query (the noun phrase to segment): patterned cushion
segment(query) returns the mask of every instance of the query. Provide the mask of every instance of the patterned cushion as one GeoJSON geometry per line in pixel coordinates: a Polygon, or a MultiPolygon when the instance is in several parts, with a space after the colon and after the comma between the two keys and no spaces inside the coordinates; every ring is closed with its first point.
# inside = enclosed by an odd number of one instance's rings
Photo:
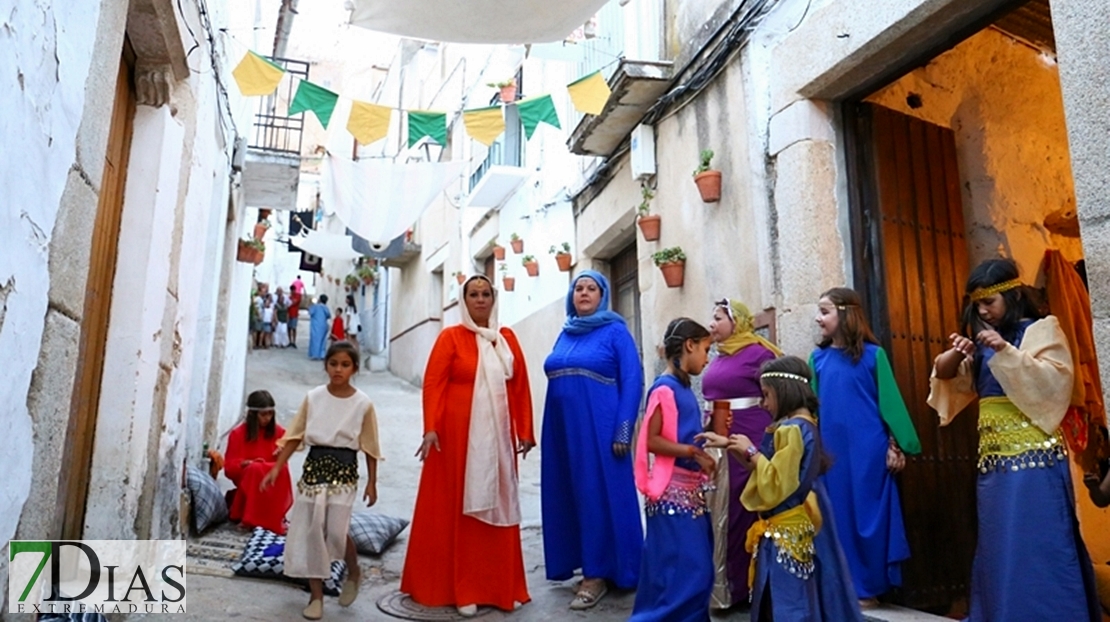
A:
{"type": "Polygon", "coordinates": [[[392,542],[398,534],[408,526],[409,521],[404,519],[390,517],[366,511],[353,513],[350,521],[349,534],[354,541],[359,554],[380,555],[392,542]]]}
{"type": "Polygon", "coordinates": [[[192,519],[197,533],[201,533],[211,526],[226,521],[228,517],[228,507],[216,481],[208,474],[193,465],[187,465],[187,486],[190,492],[193,515],[192,519]]]}
{"type": "Polygon", "coordinates": [[[73,613],[65,613],[49,612],[40,614],[38,618],[39,622],[108,622],[108,618],[102,614],[93,612],[73,613]]]}
{"type": "MultiPolygon", "coordinates": [[[[276,534],[260,527],[256,527],[246,545],[240,560],[232,565],[233,573],[239,576],[286,581],[307,587],[307,579],[290,577],[283,574],[283,556],[285,537],[276,534]]],[[[338,596],[346,570],[345,561],[339,560],[331,562],[331,577],[324,580],[324,594],[332,596],[338,596]]]]}

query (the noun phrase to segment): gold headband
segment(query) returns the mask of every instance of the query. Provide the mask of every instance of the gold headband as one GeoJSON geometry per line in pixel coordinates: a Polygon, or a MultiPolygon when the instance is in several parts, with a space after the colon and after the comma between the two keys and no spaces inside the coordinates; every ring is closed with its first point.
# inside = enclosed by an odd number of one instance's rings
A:
{"type": "Polygon", "coordinates": [[[801,375],[788,372],[769,371],[762,374],[760,379],[767,378],[782,378],[796,380],[808,384],[809,380],[801,375]]]}
{"type": "Polygon", "coordinates": [[[1019,278],[1007,281],[985,288],[976,288],[970,295],[971,302],[977,302],[991,296],[1011,290],[1023,286],[1019,278]]]}

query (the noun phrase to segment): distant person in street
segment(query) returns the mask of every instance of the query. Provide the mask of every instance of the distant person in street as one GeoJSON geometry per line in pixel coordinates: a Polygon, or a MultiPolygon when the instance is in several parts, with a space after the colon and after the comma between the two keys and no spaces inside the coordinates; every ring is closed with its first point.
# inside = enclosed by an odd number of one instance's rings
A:
{"type": "Polygon", "coordinates": [[[642,362],[624,319],[610,309],[610,288],[606,277],[589,269],[576,275],[566,296],[566,321],[544,368],[549,381],[543,422],[541,500],[546,573],[548,580],[567,581],[581,568],[583,578],[569,607],[576,610],[591,608],[608,592],[610,582],[620,589],[634,589],[638,583],[643,536],[629,450],[643,392],[642,362]]]}
{"type": "Polygon", "coordinates": [[[635,603],[629,622],[708,622],[710,601],[714,581],[712,528],[704,491],[712,480],[717,461],[703,450],[697,437],[702,431],[702,415],[697,398],[690,387],[691,379],[706,367],[712,341],[708,330],[690,318],[678,318],[669,323],[663,338],[666,372],[658,377],[649,391],[646,409],[635,451],[635,482],[644,497],[647,531],[635,603]]]}
{"type": "Polygon", "coordinates": [[[834,514],[838,536],[848,562],[861,607],[869,609],[878,605],[877,597],[902,584],[901,564],[910,557],[896,476],[906,465],[906,454],[920,454],[922,447],[886,354],[869,327],[859,294],[851,289],[839,287],[824,292],[819,300],[816,320],[822,338],[808,360],[814,375],[813,387],[820,401],[820,424],[822,440],[834,461],[824,478],[834,514]]]}
{"type": "Polygon", "coordinates": [[[289,346],[288,330],[289,308],[290,301],[281,288],[276,289],[275,306],[274,341],[275,347],[281,348],[285,348],[289,346]]]}
{"type": "Polygon", "coordinates": [[[261,317],[262,339],[262,345],[263,349],[269,349],[273,343],[273,334],[275,323],[275,319],[272,295],[267,294],[264,298],[261,317]]]}
{"type": "Polygon", "coordinates": [[[935,358],[927,403],[937,411],[942,427],[978,400],[979,449],[977,481],[978,538],[972,566],[968,622],[1059,620],[1094,622],[1102,619],[1091,561],[1079,529],[1068,455],[1061,425],[1070,407],[1075,371],[1071,349],[1058,317],[1041,313],[1036,290],[1022,283],[1016,263],[1008,259],[992,259],[979,264],[967,278],[961,326],[949,336],[950,348],[935,358]]]}
{"type": "Polygon", "coordinates": [[[832,509],[821,477],[833,458],[825,453],[817,420],[818,400],[810,385],[812,374],[807,364],[798,357],[787,356],[766,361],[759,372],[763,406],[773,415],[774,423],[755,440],[742,433],[726,437],[709,432],[698,436],[710,447],[727,448],[751,473],[740,498],[745,508],[759,513],[759,520],[749,528],[747,541],[755,554],[750,574],[752,596],[750,618],[754,622],[810,621],[863,622],[851,574],[832,523],[832,509]]]}
{"type": "Polygon", "coordinates": [[[275,464],[262,482],[263,491],[277,480],[293,452],[302,446],[310,447],[297,488],[284,551],[284,575],[309,579],[310,603],[302,612],[305,619],[318,620],[323,616],[323,580],[331,576],[331,562],[343,558],[348,569],[338,601],[341,607],[349,607],[357,597],[361,576],[356,546],[349,534],[350,520],[359,482],[358,453],[365,454],[368,480],[362,496],[368,507],[377,503],[377,462],[382,459],[374,406],[369,396],[349,383],[360,364],[350,343],[340,342],[331,346],[326,353],[324,367],[330,381],[309,391],[285,434],[279,442],[281,451],[275,464]]]}
{"type": "Polygon", "coordinates": [[[512,330],[497,325],[495,288],[485,276],[471,276],[462,286],[461,323],[442,330],[434,345],[424,374],[423,395],[424,439],[417,453],[423,465],[400,589],[417,603],[430,607],[455,606],[463,617],[476,616],[479,605],[490,605],[509,612],[530,601],[523,564],[516,455],[524,458],[535,445],[528,373],[519,343],[512,330]]]}
{"type": "Polygon", "coordinates": [[[357,353],[361,356],[359,339],[361,330],[361,322],[353,294],[346,295],[346,307],[343,314],[344,320],[345,339],[355,347],[357,353]]]}
{"type": "Polygon", "coordinates": [[[318,297],[317,302],[309,308],[310,328],[310,338],[308,355],[311,360],[323,360],[328,342],[328,321],[331,315],[327,305],[328,299],[327,294],[323,294],[318,297]]]}
{"type": "Polygon", "coordinates": [[[345,341],[345,328],[344,313],[342,307],[337,307],[335,311],[335,315],[332,321],[331,332],[329,336],[330,340],[333,342],[345,341]]]}
{"type": "MultiPolygon", "coordinates": [[[[704,374],[702,382],[703,397],[711,404],[715,424],[723,417],[722,428],[713,430],[721,435],[742,434],[758,442],[772,419],[771,414],[761,407],[760,365],[783,354],[777,347],[754,332],[754,318],[747,307],[736,299],[716,301],[709,330],[717,346],[718,356],[711,361],[704,374]]],[[[711,515],[714,522],[716,573],[712,605],[719,609],[726,609],[749,600],[747,578],[752,555],[746,549],[747,531],[757,518],[756,514],[741,505],[740,497],[749,477],[749,472],[737,457],[726,452],[719,458],[714,485],[717,489],[709,498],[711,515]]]]}
{"type": "Polygon", "coordinates": [[[232,429],[228,437],[224,470],[227,477],[236,485],[229,508],[229,518],[245,529],[260,527],[280,535],[286,532],[285,517],[293,502],[292,489],[288,468],[281,468],[272,486],[262,492],[260,485],[264,477],[275,465],[278,439],[286,432],[275,420],[275,402],[268,390],[253,391],[248,397],[245,421],[232,429]]]}
{"type": "Polygon", "coordinates": [[[289,337],[289,345],[294,348],[297,348],[297,327],[299,318],[299,314],[304,293],[304,285],[301,283],[299,275],[290,288],[289,301],[289,316],[287,324],[289,337]]]}

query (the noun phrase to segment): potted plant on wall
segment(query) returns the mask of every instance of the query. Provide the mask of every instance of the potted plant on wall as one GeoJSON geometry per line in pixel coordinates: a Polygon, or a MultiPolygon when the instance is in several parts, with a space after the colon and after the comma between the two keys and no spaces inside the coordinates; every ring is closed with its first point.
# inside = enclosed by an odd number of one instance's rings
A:
{"type": "Polygon", "coordinates": [[[254,263],[254,257],[255,249],[249,244],[250,240],[240,239],[238,240],[237,255],[237,261],[245,263],[254,263]]]}
{"type": "Polygon", "coordinates": [[[493,244],[492,250],[495,260],[499,261],[503,261],[505,258],[505,247],[502,246],[496,243],[493,244]]]}
{"type": "Polygon", "coordinates": [[[654,262],[660,269],[663,275],[666,285],[671,288],[680,287],[684,284],[684,272],[686,257],[681,247],[670,247],[654,253],[652,257],[654,262]]]}
{"type": "Polygon", "coordinates": [[[359,286],[360,280],[359,276],[353,273],[347,275],[344,279],[344,284],[346,288],[350,291],[354,291],[359,286]]]}
{"type": "Polygon", "coordinates": [[[358,278],[366,285],[371,285],[375,282],[377,275],[376,267],[369,264],[363,264],[358,267],[356,273],[358,278]]]}
{"type": "Polygon", "coordinates": [[[252,257],[251,262],[257,265],[263,261],[265,254],[265,245],[263,241],[259,239],[246,240],[247,247],[248,245],[252,251],[252,257]]]}
{"type": "Polygon", "coordinates": [[[710,163],[714,155],[714,151],[706,149],[700,152],[700,164],[694,172],[694,180],[698,188],[703,201],[707,203],[711,203],[719,201],[721,192],[721,171],[710,169],[710,163]]]}
{"type": "Polygon", "coordinates": [[[558,267],[561,272],[570,272],[572,258],[570,251],[570,244],[567,242],[563,242],[560,249],[553,245],[549,248],[549,254],[554,254],[558,267]]]}
{"type": "Polygon", "coordinates": [[[501,271],[504,290],[508,292],[514,291],[515,285],[515,277],[508,276],[508,268],[507,264],[503,263],[499,267],[500,273],[501,271]]]}
{"type": "Polygon", "coordinates": [[[661,216],[657,214],[650,214],[650,201],[654,196],[654,192],[645,182],[641,187],[642,200],[637,208],[639,217],[637,223],[643,235],[645,241],[656,241],[660,238],[661,216]]]}
{"type": "Polygon", "coordinates": [[[466,275],[461,271],[456,271],[452,273],[455,278],[458,284],[461,285],[466,281],[466,275]]]}
{"type": "Polygon", "coordinates": [[[253,234],[254,239],[260,240],[264,238],[266,231],[272,226],[268,219],[262,218],[254,225],[253,234]]]}
{"type": "Polygon", "coordinates": [[[489,83],[486,85],[496,88],[500,90],[500,100],[504,103],[510,103],[516,100],[517,86],[514,78],[508,78],[510,79],[498,82],[489,83]]]}
{"type": "Polygon", "coordinates": [[[522,254],[524,246],[524,242],[517,233],[513,232],[510,237],[510,242],[512,247],[515,254],[522,254]]]}
{"type": "Polygon", "coordinates": [[[526,269],[527,274],[531,277],[535,277],[538,276],[539,270],[539,265],[533,255],[525,255],[522,259],[522,264],[526,269]]]}

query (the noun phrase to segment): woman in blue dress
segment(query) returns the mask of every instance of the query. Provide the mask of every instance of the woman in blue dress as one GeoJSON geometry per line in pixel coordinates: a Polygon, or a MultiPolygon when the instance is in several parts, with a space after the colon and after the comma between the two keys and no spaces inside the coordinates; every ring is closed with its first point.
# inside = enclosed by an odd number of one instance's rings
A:
{"type": "Polygon", "coordinates": [[[921,446],[886,355],[869,328],[857,292],[847,288],[834,288],[824,293],[819,301],[816,321],[821,330],[821,341],[809,360],[814,376],[813,387],[821,405],[819,415],[822,441],[833,462],[824,477],[839,536],[862,607],[876,606],[876,597],[901,584],[901,563],[910,557],[899,494],[894,475],[905,466],[905,453],[920,454],[921,446]]]}
{"type": "Polygon", "coordinates": [[[668,371],[657,378],[649,393],[647,407],[636,445],[635,460],[636,485],[645,497],[645,513],[647,517],[647,535],[636,598],[630,622],[707,622],[714,577],[712,524],[704,497],[717,462],[695,443],[701,430],[701,414],[698,401],[690,387],[690,376],[699,374],[706,367],[711,340],[708,330],[693,320],[680,317],[669,324],[663,342],[668,371]],[[649,466],[648,452],[655,457],[649,466]]]}
{"type": "Polygon", "coordinates": [[[1072,483],[1060,425],[1069,407],[1074,377],[1073,361],[1066,338],[1055,316],[1041,317],[1026,286],[1022,285],[1016,265],[1010,260],[989,260],[972,271],[966,286],[967,301],[960,333],[950,334],[951,348],[936,358],[928,403],[937,410],[942,426],[979,398],[979,471],[977,487],[978,538],[972,569],[969,622],[1065,620],[1079,622],[1101,620],[1090,559],[1078,527],[1072,483]]]}
{"type": "Polygon", "coordinates": [[[569,580],[581,568],[583,579],[570,605],[571,609],[589,609],[607,593],[609,581],[622,590],[636,587],[643,539],[629,450],[643,389],[643,373],[636,345],[622,317],[609,309],[610,291],[608,280],[596,271],[583,271],[572,282],[566,300],[567,322],[544,366],[548,381],[541,442],[541,499],[546,573],[548,580],[569,580]]]}
{"type": "Polygon", "coordinates": [[[328,299],[327,295],[320,295],[316,303],[309,308],[310,324],[310,338],[308,356],[311,360],[323,360],[327,349],[328,321],[332,315],[327,305],[328,299]]]}

